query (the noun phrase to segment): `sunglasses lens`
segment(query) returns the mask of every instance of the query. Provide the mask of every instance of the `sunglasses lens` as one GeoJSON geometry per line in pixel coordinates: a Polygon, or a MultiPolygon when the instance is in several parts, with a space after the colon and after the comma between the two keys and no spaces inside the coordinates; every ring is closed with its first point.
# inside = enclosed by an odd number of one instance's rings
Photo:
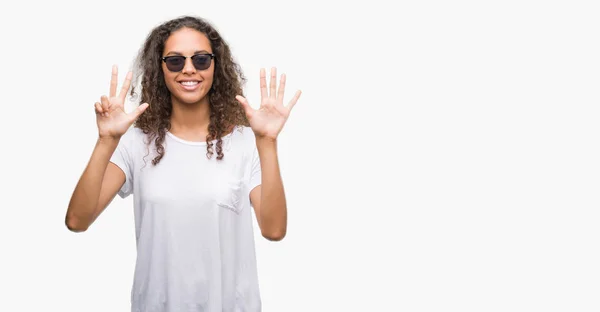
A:
{"type": "Polygon", "coordinates": [[[173,56],[165,58],[166,67],[173,72],[177,72],[181,71],[184,67],[185,63],[185,57],[181,56],[173,56]]]}
{"type": "Polygon", "coordinates": [[[199,55],[194,55],[192,58],[193,64],[197,70],[204,70],[210,67],[211,63],[211,57],[210,55],[198,54],[199,55]]]}

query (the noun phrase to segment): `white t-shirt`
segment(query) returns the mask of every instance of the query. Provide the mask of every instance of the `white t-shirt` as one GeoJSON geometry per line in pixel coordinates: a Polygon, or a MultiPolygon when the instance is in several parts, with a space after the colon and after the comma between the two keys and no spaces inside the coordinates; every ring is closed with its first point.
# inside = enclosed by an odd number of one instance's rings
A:
{"type": "Polygon", "coordinates": [[[156,167],[151,163],[156,154],[153,143],[148,149],[146,135],[138,128],[132,127],[122,136],[111,161],[123,170],[127,179],[118,194],[122,199],[133,193],[137,257],[131,294],[131,312],[243,311],[252,312],[262,310],[258,282],[252,219],[253,212],[248,193],[261,183],[261,171],[254,133],[251,128],[240,126],[223,138],[224,159],[217,161],[216,140],[213,145],[214,154],[211,159],[206,158],[206,142],[192,142],[180,139],[168,131],[163,144],[166,153],[156,167]]]}

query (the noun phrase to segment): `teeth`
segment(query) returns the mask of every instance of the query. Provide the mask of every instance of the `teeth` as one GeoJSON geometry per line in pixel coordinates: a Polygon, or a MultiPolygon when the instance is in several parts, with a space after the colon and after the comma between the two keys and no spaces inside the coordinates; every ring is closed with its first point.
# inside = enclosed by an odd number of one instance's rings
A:
{"type": "Polygon", "coordinates": [[[196,81],[185,81],[183,82],[180,83],[187,86],[193,86],[198,84],[198,82],[196,81]]]}

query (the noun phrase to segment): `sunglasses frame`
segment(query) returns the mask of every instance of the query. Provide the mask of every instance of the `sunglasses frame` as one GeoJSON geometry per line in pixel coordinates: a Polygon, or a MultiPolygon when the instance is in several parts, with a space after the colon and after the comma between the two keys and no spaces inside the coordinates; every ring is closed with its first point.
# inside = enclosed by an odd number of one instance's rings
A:
{"type": "MultiPolygon", "coordinates": [[[[186,62],[188,58],[193,59],[194,57],[199,56],[209,56],[211,60],[215,59],[215,54],[211,53],[198,53],[200,54],[195,54],[191,56],[176,55],[166,56],[161,58],[162,61],[166,63],[166,62],[169,58],[173,58],[175,57],[179,58],[183,57],[184,59],[184,64],[180,71],[172,71],[167,64],[167,69],[172,72],[181,72],[185,66],[185,62],[186,62]]],[[[192,59],[192,64],[193,64],[195,69],[198,70],[205,70],[209,68],[210,64],[207,68],[203,69],[198,69],[194,64],[192,59]]]]}

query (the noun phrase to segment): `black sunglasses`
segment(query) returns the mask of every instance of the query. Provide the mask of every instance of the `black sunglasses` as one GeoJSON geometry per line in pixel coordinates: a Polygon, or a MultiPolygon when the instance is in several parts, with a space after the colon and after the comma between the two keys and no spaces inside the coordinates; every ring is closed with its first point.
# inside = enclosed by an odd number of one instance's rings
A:
{"type": "MultiPolygon", "coordinates": [[[[164,61],[169,71],[174,72],[178,72],[182,71],[185,66],[185,62],[188,57],[184,56],[177,55],[175,56],[170,56],[162,57],[162,61],[164,61]]],[[[211,61],[214,57],[214,54],[196,54],[190,57],[194,66],[198,70],[204,70],[210,67],[211,61]]]]}

